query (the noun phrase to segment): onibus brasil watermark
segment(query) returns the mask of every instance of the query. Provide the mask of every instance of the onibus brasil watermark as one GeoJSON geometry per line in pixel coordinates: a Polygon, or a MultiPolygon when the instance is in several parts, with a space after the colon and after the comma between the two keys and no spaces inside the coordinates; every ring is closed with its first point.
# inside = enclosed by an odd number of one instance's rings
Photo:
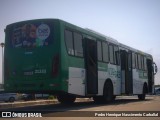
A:
{"type": "Polygon", "coordinates": [[[57,112],[53,111],[49,111],[52,113],[54,114],[48,114],[47,115],[48,111],[44,112],[46,111],[26,111],[28,112],[24,111],[18,111],[20,112],[15,111],[9,112],[11,111],[7,112],[9,111],[4,111],[2,112],[1,113],[1,117],[6,118],[13,117],[11,118],[20,117],[160,117],[160,111],[59,111],[57,112]]]}
{"type": "Polygon", "coordinates": [[[12,118],[17,117],[42,117],[42,114],[39,112],[2,112],[1,115],[1,117],[5,118],[14,117],[12,118]]]}

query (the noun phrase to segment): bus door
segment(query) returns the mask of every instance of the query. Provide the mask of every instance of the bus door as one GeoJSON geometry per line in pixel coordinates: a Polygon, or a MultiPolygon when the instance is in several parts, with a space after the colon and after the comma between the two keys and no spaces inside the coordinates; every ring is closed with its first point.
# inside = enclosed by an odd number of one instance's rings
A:
{"type": "Polygon", "coordinates": [[[132,53],[130,51],[128,52],[124,50],[122,50],[120,51],[121,61],[121,74],[122,84],[121,82],[122,88],[122,93],[128,94],[132,94],[133,92],[133,84],[132,69],[132,53]]]}
{"type": "Polygon", "coordinates": [[[97,43],[96,41],[91,39],[85,38],[84,41],[84,59],[85,63],[86,75],[86,94],[97,94],[98,92],[98,78],[97,63],[97,43]]]}
{"type": "Polygon", "coordinates": [[[154,83],[153,78],[153,69],[152,62],[153,64],[152,60],[148,59],[147,60],[148,75],[148,92],[151,93],[152,93],[153,86],[152,85],[154,84],[153,81],[154,83]]]}

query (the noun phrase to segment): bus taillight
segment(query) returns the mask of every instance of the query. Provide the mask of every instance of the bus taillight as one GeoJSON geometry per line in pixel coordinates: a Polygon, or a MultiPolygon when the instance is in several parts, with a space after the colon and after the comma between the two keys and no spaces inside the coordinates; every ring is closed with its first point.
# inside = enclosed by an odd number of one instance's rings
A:
{"type": "Polygon", "coordinates": [[[9,79],[10,73],[9,64],[8,66],[8,61],[5,57],[5,61],[4,59],[5,62],[4,67],[4,78],[5,80],[9,79]]]}
{"type": "Polygon", "coordinates": [[[52,62],[52,76],[55,77],[58,75],[59,67],[59,55],[55,55],[52,62]]]}

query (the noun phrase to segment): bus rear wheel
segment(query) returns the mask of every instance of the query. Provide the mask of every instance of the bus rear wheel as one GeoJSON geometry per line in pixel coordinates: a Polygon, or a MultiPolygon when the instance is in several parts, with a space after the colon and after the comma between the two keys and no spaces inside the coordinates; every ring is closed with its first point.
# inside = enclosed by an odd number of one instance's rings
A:
{"type": "Polygon", "coordinates": [[[106,82],[104,88],[103,97],[105,102],[107,103],[112,102],[114,98],[113,93],[113,86],[111,82],[106,82]]]}
{"type": "Polygon", "coordinates": [[[67,94],[65,95],[57,95],[57,98],[60,103],[65,104],[70,104],[74,103],[75,99],[76,101],[76,96],[67,94]]]}

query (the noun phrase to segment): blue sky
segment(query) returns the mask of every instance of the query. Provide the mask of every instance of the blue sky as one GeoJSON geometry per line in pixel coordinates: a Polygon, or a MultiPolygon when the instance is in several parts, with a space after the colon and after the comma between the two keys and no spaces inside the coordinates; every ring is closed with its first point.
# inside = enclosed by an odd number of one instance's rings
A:
{"type": "MultiPolygon", "coordinates": [[[[154,59],[158,66],[160,71],[160,11],[160,0],[0,0],[0,42],[4,42],[5,37],[4,32],[6,25],[16,22],[24,20],[44,18],[58,18],[64,20],[81,27],[85,28],[89,28],[111,37],[117,40],[122,43],[132,47],[149,53],[153,55],[154,59]]],[[[160,85],[160,72],[157,73],[155,83],[160,85]]],[[[2,71],[0,68],[0,80],[2,75],[1,72],[2,71]]],[[[1,61],[1,56],[0,59],[0,66],[2,66],[1,61]]],[[[0,57],[2,50],[0,48],[0,57]]]]}

